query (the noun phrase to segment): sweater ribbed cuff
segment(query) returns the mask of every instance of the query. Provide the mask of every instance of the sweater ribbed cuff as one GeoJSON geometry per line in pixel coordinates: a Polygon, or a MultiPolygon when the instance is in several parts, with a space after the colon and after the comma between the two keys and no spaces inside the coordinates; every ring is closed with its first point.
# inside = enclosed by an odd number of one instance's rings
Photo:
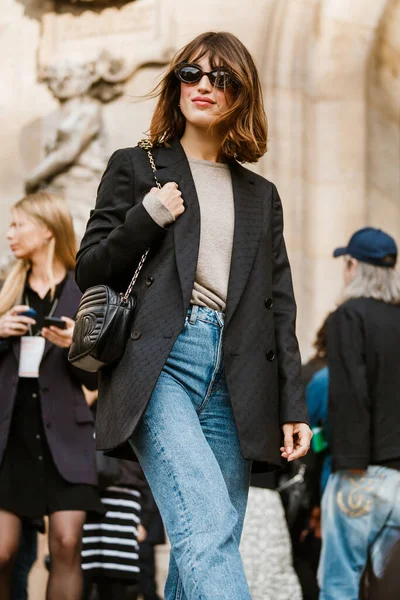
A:
{"type": "Polygon", "coordinates": [[[157,224],[161,227],[165,228],[169,225],[175,221],[175,217],[156,195],[149,193],[143,198],[143,205],[148,213],[157,224]]]}

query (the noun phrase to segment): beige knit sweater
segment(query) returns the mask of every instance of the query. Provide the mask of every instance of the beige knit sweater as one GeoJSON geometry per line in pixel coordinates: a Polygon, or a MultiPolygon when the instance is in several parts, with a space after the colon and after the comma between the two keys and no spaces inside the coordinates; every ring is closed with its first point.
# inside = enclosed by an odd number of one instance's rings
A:
{"type": "MultiPolygon", "coordinates": [[[[226,305],[234,229],[234,207],[232,183],[229,167],[225,164],[197,159],[189,159],[189,163],[192,173],[199,201],[201,220],[199,253],[195,280],[190,303],[208,307],[214,310],[225,312],[226,305]]],[[[165,227],[174,222],[174,217],[155,195],[149,193],[143,200],[144,206],[150,215],[160,226],[165,227]]]]}

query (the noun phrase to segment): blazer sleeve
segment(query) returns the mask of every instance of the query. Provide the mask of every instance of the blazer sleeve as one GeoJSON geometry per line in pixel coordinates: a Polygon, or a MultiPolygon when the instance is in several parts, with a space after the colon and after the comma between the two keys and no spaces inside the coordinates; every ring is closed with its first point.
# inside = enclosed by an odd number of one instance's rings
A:
{"type": "Polygon", "coordinates": [[[144,251],[156,241],[166,234],[166,230],[154,221],[139,199],[135,197],[134,175],[131,157],[133,150],[123,149],[115,152],[111,157],[99,185],[95,209],[91,213],[83,239],[77,256],[76,279],[79,288],[83,291],[92,286],[102,284],[113,286],[129,272],[133,274],[132,269],[137,266],[144,251]]]}
{"type": "Polygon", "coordinates": [[[280,420],[281,424],[292,422],[303,422],[308,423],[308,417],[304,394],[304,390],[301,377],[301,362],[299,348],[295,330],[297,312],[293,289],[291,271],[286,249],[283,233],[283,212],[280,198],[275,186],[273,184],[273,211],[272,230],[273,264],[272,285],[274,304],[274,321],[276,352],[278,364],[280,408],[280,420]]]}
{"type": "Polygon", "coordinates": [[[367,371],[364,356],[364,343],[362,315],[349,305],[342,305],[329,317],[327,342],[328,350],[328,362],[330,377],[329,402],[329,425],[331,440],[333,469],[367,469],[370,458],[370,451],[371,407],[367,376],[367,371]]]}

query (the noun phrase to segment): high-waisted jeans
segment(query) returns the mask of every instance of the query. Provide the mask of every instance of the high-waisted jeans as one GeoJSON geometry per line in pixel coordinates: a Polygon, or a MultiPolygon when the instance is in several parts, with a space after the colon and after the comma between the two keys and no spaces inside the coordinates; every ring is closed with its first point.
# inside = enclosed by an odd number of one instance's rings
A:
{"type": "Polygon", "coordinates": [[[148,406],[131,441],[149,483],[163,519],[171,544],[170,566],[165,591],[165,600],[251,600],[239,552],[239,544],[247,501],[251,464],[242,455],[225,378],[222,354],[223,314],[207,308],[194,306],[189,309],[184,329],[177,339],[157,382],[148,406]]]}

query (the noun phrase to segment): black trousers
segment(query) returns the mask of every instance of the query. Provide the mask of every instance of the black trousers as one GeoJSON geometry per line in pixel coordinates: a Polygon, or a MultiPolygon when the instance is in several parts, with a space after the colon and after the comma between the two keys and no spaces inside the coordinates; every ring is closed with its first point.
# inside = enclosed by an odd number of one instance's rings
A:
{"type": "Polygon", "coordinates": [[[97,577],[93,579],[85,573],[84,575],[84,589],[83,600],[136,600],[138,593],[138,587],[136,583],[131,583],[128,581],[118,580],[107,577],[97,577]]]}

